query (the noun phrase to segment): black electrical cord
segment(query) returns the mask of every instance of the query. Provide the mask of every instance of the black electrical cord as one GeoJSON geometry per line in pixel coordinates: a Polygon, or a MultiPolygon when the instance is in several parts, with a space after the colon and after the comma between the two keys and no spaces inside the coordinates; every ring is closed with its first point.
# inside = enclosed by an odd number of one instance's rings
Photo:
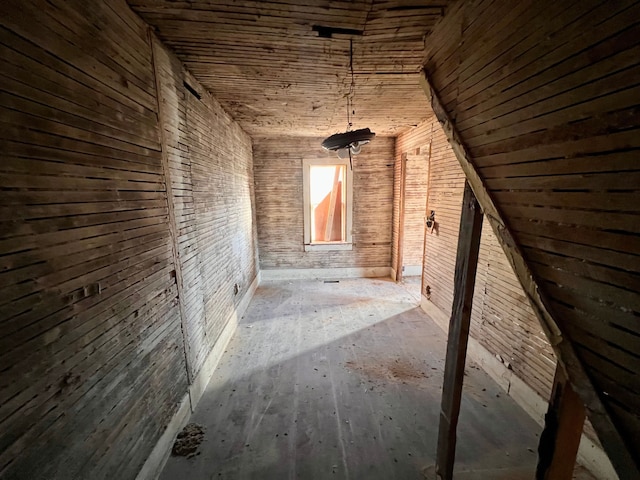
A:
{"type": "Polygon", "coordinates": [[[347,96],[347,132],[350,131],[352,126],[351,115],[355,115],[355,110],[353,110],[353,96],[355,89],[355,81],[353,65],[353,41],[354,40],[350,39],[350,61],[349,66],[351,78],[351,82],[347,96]]]}

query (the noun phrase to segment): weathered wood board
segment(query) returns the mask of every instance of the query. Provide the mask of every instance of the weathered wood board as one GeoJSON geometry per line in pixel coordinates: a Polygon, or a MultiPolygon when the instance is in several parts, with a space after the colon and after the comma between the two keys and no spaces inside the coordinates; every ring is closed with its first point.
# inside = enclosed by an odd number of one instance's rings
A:
{"type": "MultiPolygon", "coordinates": [[[[500,358],[521,379],[544,398],[549,396],[555,369],[555,357],[526,299],[525,295],[490,226],[486,222],[483,226],[472,314],[471,335],[490,352],[500,358]]],[[[397,141],[398,147],[407,152],[428,149],[431,143],[430,178],[430,188],[428,194],[428,210],[435,210],[436,227],[426,235],[423,281],[423,293],[441,310],[450,315],[453,298],[453,283],[460,211],[465,176],[439,124],[435,120],[426,122],[398,137],[397,141]]]]}
{"type": "Polygon", "coordinates": [[[152,55],[146,25],[121,2],[111,1],[93,5],[76,2],[4,2],[0,30],[2,73],[0,80],[0,152],[0,253],[0,475],[4,478],[131,478],[138,471],[187,388],[176,284],[159,132],[152,55]]]}
{"type": "Polygon", "coordinates": [[[208,95],[200,101],[185,95],[183,78],[202,90],[165,49],[149,37],[149,27],[120,0],[100,2],[61,1],[3,2],[0,24],[1,75],[0,80],[0,382],[0,476],[7,479],[134,478],[188,390],[188,377],[194,377],[229,317],[258,272],[250,139],[208,95]],[[185,345],[183,335],[185,317],[196,327],[185,345]]]}
{"type": "Polygon", "coordinates": [[[171,53],[158,41],[154,40],[154,56],[160,94],[161,117],[176,226],[176,238],[181,274],[181,283],[188,362],[191,376],[195,376],[199,371],[230,316],[257,274],[257,249],[254,206],[252,151],[250,138],[224,111],[217,102],[184,68],[175,55],[171,53]]]}
{"type": "Polygon", "coordinates": [[[292,137],[254,139],[254,159],[256,194],[256,208],[261,269],[288,268],[390,267],[391,255],[393,192],[394,138],[378,137],[362,148],[362,152],[353,158],[353,249],[345,251],[304,251],[303,210],[303,158],[335,158],[335,152],[324,151],[321,146],[322,138],[292,137]]]}
{"type": "Polygon", "coordinates": [[[297,135],[320,136],[343,131],[346,121],[345,98],[351,86],[350,63],[353,67],[356,88],[353,98],[355,128],[369,127],[378,134],[392,136],[424,119],[427,104],[417,84],[424,50],[424,38],[442,17],[451,1],[427,0],[418,3],[399,0],[342,0],[301,2],[289,0],[281,2],[215,0],[183,2],[160,0],[130,0],[131,7],[154,27],[160,37],[178,56],[201,83],[212,93],[252,137],[297,135]],[[317,27],[347,29],[357,33],[337,33],[328,38],[319,34],[317,27]]]}
{"type": "MultiPolygon", "coordinates": [[[[638,205],[640,168],[637,158],[640,122],[638,112],[638,19],[640,4],[634,1],[612,2],[498,2],[478,1],[459,4],[431,34],[425,58],[425,68],[437,93],[489,195],[518,244],[545,302],[564,337],[569,339],[629,451],[631,458],[640,458],[638,439],[640,418],[637,362],[640,358],[639,251],[640,246],[638,205]]],[[[621,475],[631,474],[630,462],[620,458],[621,475]]],[[[609,455],[624,453],[625,448],[611,445],[609,455]]],[[[605,412],[589,412],[600,419],[605,412]]]]}

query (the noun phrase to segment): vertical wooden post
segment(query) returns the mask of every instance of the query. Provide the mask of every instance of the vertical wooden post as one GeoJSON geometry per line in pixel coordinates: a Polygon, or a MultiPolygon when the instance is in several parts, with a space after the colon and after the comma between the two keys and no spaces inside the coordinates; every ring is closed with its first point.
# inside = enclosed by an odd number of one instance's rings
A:
{"type": "Polygon", "coordinates": [[[432,121],[431,128],[430,138],[428,146],[428,167],[426,183],[427,181],[427,192],[425,200],[425,206],[423,222],[423,230],[424,232],[423,237],[422,268],[420,276],[421,276],[421,296],[425,295],[424,272],[426,260],[427,231],[426,220],[429,210],[429,197],[431,186],[430,182],[432,165],[431,164],[433,137],[433,123],[432,121]]]}
{"type": "Polygon", "coordinates": [[[536,480],[572,480],[573,472],[585,418],[585,409],[581,400],[573,390],[561,365],[557,364],[552,393],[545,419],[545,426],[540,438],[538,450],[539,458],[536,473],[536,480]]]}
{"type": "Polygon", "coordinates": [[[456,441],[456,430],[459,416],[472,304],[483,219],[482,212],[475,196],[468,182],[465,183],[456,260],[454,287],[454,299],[449,327],[440,418],[436,464],[436,475],[443,480],[452,480],[456,441]]]}
{"type": "MultiPolygon", "coordinates": [[[[158,58],[157,52],[162,51],[162,46],[149,27],[147,33],[152,55],[151,59],[155,81],[156,95],[158,110],[158,128],[160,136],[162,168],[167,196],[168,217],[168,227],[171,238],[173,263],[174,262],[178,304],[180,315],[180,323],[187,378],[189,385],[193,384],[195,373],[191,364],[191,354],[187,331],[187,323],[182,265],[180,256],[179,245],[178,223],[176,217],[174,203],[175,199],[172,189],[171,172],[168,155],[168,144],[165,131],[165,123],[172,121],[166,111],[166,106],[162,98],[161,70],[157,62],[158,58]]],[[[194,411],[195,405],[191,403],[191,410],[194,411]]]]}
{"type": "Polygon", "coordinates": [[[586,406],[590,419],[607,454],[621,478],[640,478],[640,461],[633,456],[626,439],[619,426],[615,424],[603,402],[597,389],[587,374],[584,364],[577,354],[574,345],[562,332],[556,319],[557,313],[552,312],[544,300],[544,294],[538,287],[538,283],[523,255],[521,248],[497,208],[492,197],[461,138],[454,122],[440,100],[438,93],[434,88],[427,71],[423,70],[420,80],[434,113],[444,132],[466,176],[468,182],[472,185],[494,233],[515,273],[532,308],[556,355],[562,362],[571,379],[574,388],[586,406]]]}
{"type": "Polygon", "coordinates": [[[399,282],[403,280],[403,266],[404,262],[403,258],[404,252],[404,242],[405,208],[406,169],[407,159],[407,154],[404,152],[401,156],[400,191],[399,210],[398,245],[398,251],[396,269],[396,281],[399,282]]]}

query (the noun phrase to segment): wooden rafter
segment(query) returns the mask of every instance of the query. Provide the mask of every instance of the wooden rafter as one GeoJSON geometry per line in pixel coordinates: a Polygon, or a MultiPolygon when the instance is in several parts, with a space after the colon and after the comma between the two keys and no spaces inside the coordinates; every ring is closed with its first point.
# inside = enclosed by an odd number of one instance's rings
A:
{"type": "Polygon", "coordinates": [[[583,404],[572,388],[566,377],[563,369],[558,365],[556,369],[553,388],[549,405],[545,418],[545,427],[541,435],[538,450],[539,459],[536,474],[536,480],[571,480],[572,478],[585,418],[585,410],[583,404]]]}
{"type": "Polygon", "coordinates": [[[456,440],[456,432],[461,402],[464,373],[476,274],[480,245],[483,218],[481,209],[468,182],[465,183],[456,259],[454,287],[454,298],[449,326],[440,417],[436,465],[436,473],[440,479],[451,480],[453,476],[456,440]]]}
{"type": "Polygon", "coordinates": [[[448,113],[444,108],[426,70],[422,71],[420,78],[421,85],[436,116],[466,176],[467,181],[470,185],[511,265],[552,347],[574,390],[579,396],[586,408],[590,419],[614,467],[621,478],[640,478],[640,468],[632,456],[623,438],[611,418],[577,354],[571,341],[566,338],[554,318],[553,313],[544,299],[516,241],[504,221],[476,168],[467,149],[464,145],[448,113]]]}

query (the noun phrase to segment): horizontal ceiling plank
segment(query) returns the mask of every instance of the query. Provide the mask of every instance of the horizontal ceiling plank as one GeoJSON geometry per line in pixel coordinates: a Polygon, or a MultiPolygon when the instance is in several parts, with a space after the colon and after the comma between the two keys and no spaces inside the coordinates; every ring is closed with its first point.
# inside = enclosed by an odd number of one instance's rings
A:
{"type": "Polygon", "coordinates": [[[549,251],[575,256],[582,256],[585,260],[589,260],[623,269],[633,269],[640,270],[640,261],[637,257],[640,253],[640,242],[630,242],[630,235],[625,233],[604,231],[600,229],[578,228],[571,225],[561,225],[550,222],[533,221],[528,218],[513,218],[509,223],[516,233],[519,240],[524,245],[549,251]]]}
{"type": "Polygon", "coordinates": [[[507,165],[491,166],[480,168],[483,178],[499,178],[565,174],[572,173],[576,174],[606,172],[618,172],[635,171],[640,169],[638,162],[638,149],[616,152],[608,152],[599,154],[579,156],[568,158],[555,158],[518,163],[516,162],[507,165]]]}
{"type": "Polygon", "coordinates": [[[350,82],[349,67],[351,50],[355,74],[354,104],[357,113],[354,122],[372,128],[379,135],[392,135],[423,120],[428,114],[415,77],[422,63],[425,37],[441,18],[450,1],[437,2],[433,1],[313,1],[305,3],[289,0],[275,2],[194,1],[132,0],[128,3],[154,28],[163,41],[173,49],[191,72],[222,104],[251,136],[267,136],[297,133],[303,135],[322,135],[344,129],[346,124],[346,97],[350,82]],[[333,34],[331,38],[320,38],[313,25],[360,30],[362,35],[333,34]]]}
{"type": "Polygon", "coordinates": [[[358,0],[350,1],[342,0],[320,1],[316,0],[302,4],[297,0],[283,0],[266,2],[254,0],[247,0],[240,3],[229,0],[193,1],[153,0],[130,0],[129,3],[134,10],[145,13],[149,11],[178,10],[188,10],[193,9],[197,10],[248,11],[257,12],[268,11],[320,13],[330,11],[359,12],[368,11],[371,5],[371,0],[358,0]]]}
{"type": "MultiPolygon", "coordinates": [[[[639,192],[612,192],[608,191],[604,192],[559,192],[547,190],[529,192],[521,191],[494,191],[494,197],[502,204],[571,208],[577,209],[584,208],[588,205],[588,209],[596,215],[600,215],[604,212],[615,212],[640,213],[640,203],[637,202],[639,192]]],[[[606,215],[601,218],[606,220],[606,215]]]]}

